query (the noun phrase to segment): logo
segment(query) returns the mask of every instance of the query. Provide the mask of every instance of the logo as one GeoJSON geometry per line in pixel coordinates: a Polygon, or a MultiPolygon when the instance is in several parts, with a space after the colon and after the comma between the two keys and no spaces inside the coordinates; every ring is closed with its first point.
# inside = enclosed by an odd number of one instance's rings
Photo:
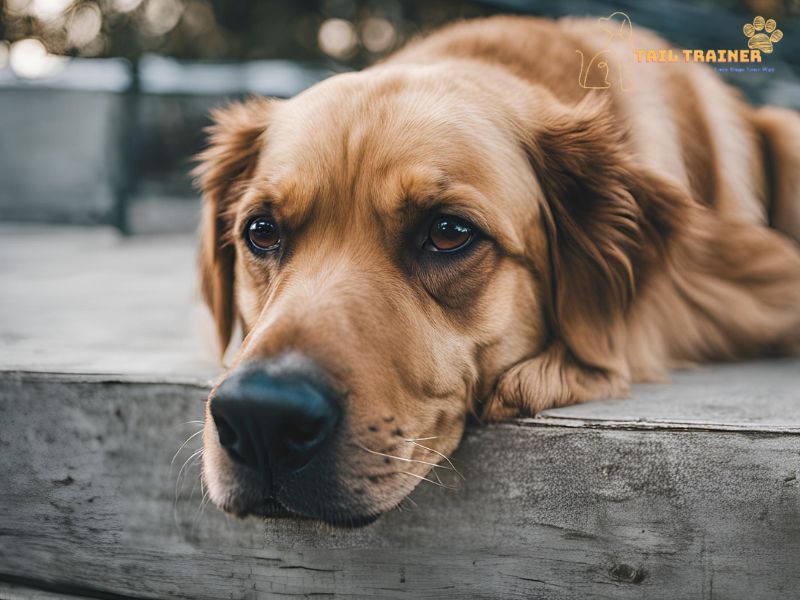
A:
{"type": "Polygon", "coordinates": [[[761,16],[756,16],[752,23],[748,23],[744,25],[743,30],[744,35],[748,38],[748,47],[752,50],[756,50],[768,54],[772,53],[775,45],[783,38],[783,32],[777,28],[777,22],[773,19],[766,20],[761,16]]]}
{"type": "Polygon", "coordinates": [[[748,41],[747,48],[725,49],[634,48],[633,27],[630,17],[625,13],[617,11],[606,17],[600,17],[597,22],[607,36],[607,47],[587,58],[581,50],[575,50],[580,57],[580,71],[577,82],[581,88],[595,90],[608,89],[617,84],[620,90],[627,91],[634,89],[632,78],[632,63],[670,63],[685,62],[710,63],[718,72],[774,72],[774,68],[762,65],[762,54],[771,54],[784,35],[774,19],[757,16],[743,27],[743,32],[748,41]]]}
{"type": "MultiPolygon", "coordinates": [[[[610,78],[615,79],[622,91],[628,91],[632,89],[630,65],[614,59],[610,47],[594,54],[587,62],[582,50],[575,50],[580,55],[581,65],[578,81],[580,87],[587,89],[609,89],[612,85],[610,78]],[[608,63],[613,63],[613,67],[608,63]]],[[[620,40],[627,44],[631,52],[633,51],[632,40],[633,27],[630,17],[622,12],[615,12],[607,17],[600,17],[598,21],[602,29],[606,32],[609,42],[620,40]]]]}

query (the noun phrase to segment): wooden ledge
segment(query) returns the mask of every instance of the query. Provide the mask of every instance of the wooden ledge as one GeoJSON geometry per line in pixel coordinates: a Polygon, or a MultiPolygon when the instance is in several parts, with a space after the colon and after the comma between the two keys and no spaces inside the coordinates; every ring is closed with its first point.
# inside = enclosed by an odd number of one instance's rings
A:
{"type": "Polygon", "coordinates": [[[120,239],[105,231],[0,229],[0,475],[0,598],[48,600],[53,597],[162,599],[266,598],[311,595],[374,598],[768,598],[793,596],[800,585],[800,360],[789,359],[710,367],[675,374],[672,384],[636,386],[633,397],[547,411],[539,418],[470,429],[453,460],[466,479],[449,489],[424,484],[396,510],[364,529],[337,529],[308,520],[235,520],[202,503],[197,464],[190,457],[200,446],[198,436],[183,442],[198,430],[209,382],[218,372],[193,311],[193,241],[188,238],[120,239]],[[41,247],[58,248],[43,260],[41,247]]]}

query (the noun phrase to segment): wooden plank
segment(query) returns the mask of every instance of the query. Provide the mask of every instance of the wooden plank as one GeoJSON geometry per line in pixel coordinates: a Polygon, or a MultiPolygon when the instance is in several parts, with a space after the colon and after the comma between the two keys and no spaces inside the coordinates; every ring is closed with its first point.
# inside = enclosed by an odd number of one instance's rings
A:
{"type": "Polygon", "coordinates": [[[203,598],[322,594],[363,597],[499,598],[646,597],[758,598],[790,593],[798,584],[800,525],[800,409],[797,359],[709,368],[676,374],[672,384],[636,386],[632,398],[547,411],[542,418],[471,431],[454,459],[468,478],[457,491],[422,487],[396,512],[361,530],[338,530],[305,520],[237,521],[202,505],[196,465],[190,461],[178,481],[181,464],[200,446],[196,437],[169,463],[183,440],[198,428],[209,378],[219,372],[213,357],[211,334],[193,291],[193,241],[187,236],[123,240],[107,232],[10,229],[0,236],[0,342],[0,473],[7,485],[0,489],[0,581],[97,598],[203,598]],[[60,249],[47,262],[38,259],[44,245],[60,249]]]}
{"type": "Polygon", "coordinates": [[[9,576],[92,591],[92,597],[110,593],[137,598],[261,598],[312,594],[353,597],[482,598],[769,598],[793,596],[800,584],[800,435],[788,433],[600,429],[587,422],[572,428],[537,421],[472,429],[453,459],[467,478],[456,491],[429,486],[419,488],[404,507],[359,530],[343,530],[301,520],[234,520],[202,504],[194,466],[174,490],[179,467],[199,444],[192,438],[171,467],[171,457],[201,419],[204,386],[54,378],[5,373],[0,374],[0,468],[5,484],[0,489],[0,582],[9,576]]]}
{"type": "Polygon", "coordinates": [[[705,365],[693,370],[674,373],[669,383],[636,385],[630,398],[608,400],[543,411],[541,418],[560,425],[573,425],[585,422],[614,427],[655,427],[789,432],[800,433],[800,356],[724,365],[705,365]]]}
{"type": "Polygon", "coordinates": [[[89,600],[88,597],[69,594],[32,588],[25,585],[19,585],[12,583],[8,583],[0,582],[0,599],[5,600],[89,600]]]}

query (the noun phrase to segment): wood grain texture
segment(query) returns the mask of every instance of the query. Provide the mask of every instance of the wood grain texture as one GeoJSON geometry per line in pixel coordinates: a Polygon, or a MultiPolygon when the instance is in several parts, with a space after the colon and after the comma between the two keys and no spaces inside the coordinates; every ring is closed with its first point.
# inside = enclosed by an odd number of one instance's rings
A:
{"type": "Polygon", "coordinates": [[[32,588],[27,585],[20,583],[16,583],[0,582],[0,600],[88,600],[87,596],[80,596],[63,592],[56,592],[32,588]]]}
{"type": "Polygon", "coordinates": [[[543,411],[539,418],[563,425],[580,425],[586,421],[598,426],[649,428],[672,428],[710,430],[734,430],[800,433],[800,357],[786,357],[743,363],[699,366],[695,369],[674,373],[668,383],[635,385],[629,398],[604,400],[543,411]]]}
{"type": "Polygon", "coordinates": [[[194,293],[192,239],[185,236],[123,240],[106,231],[2,229],[0,237],[0,482],[0,598],[130,598],[268,598],[290,596],[421,598],[768,598],[793,595],[800,586],[800,362],[796,359],[704,368],[675,374],[671,384],[635,386],[632,397],[548,411],[540,418],[484,428],[473,427],[453,460],[467,478],[456,490],[422,486],[399,509],[362,530],[336,529],[307,520],[234,520],[203,504],[197,465],[190,457],[199,447],[199,437],[180,444],[198,430],[209,379],[219,372],[194,293]],[[42,247],[59,248],[41,261],[42,247]]]}
{"type": "Polygon", "coordinates": [[[85,597],[180,598],[264,598],[311,595],[365,598],[747,598],[789,597],[800,588],[800,435],[789,433],[597,428],[589,423],[567,428],[546,420],[471,429],[453,460],[467,478],[456,491],[429,486],[419,488],[403,508],[362,529],[344,530],[300,520],[235,520],[202,505],[196,467],[175,485],[180,466],[199,445],[196,437],[170,462],[183,440],[200,426],[186,422],[201,419],[205,387],[5,372],[0,375],[0,579],[18,578],[81,592],[85,597]]]}

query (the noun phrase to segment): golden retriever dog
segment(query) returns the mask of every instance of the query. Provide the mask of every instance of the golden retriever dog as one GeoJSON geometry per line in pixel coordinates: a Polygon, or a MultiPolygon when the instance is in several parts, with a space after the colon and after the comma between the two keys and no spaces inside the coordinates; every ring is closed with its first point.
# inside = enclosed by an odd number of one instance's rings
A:
{"type": "MultiPolygon", "coordinates": [[[[589,90],[580,85],[581,61],[610,45],[623,60],[631,42],[611,40],[596,20],[497,17],[455,24],[414,43],[363,72],[335,75],[289,100],[252,99],[217,110],[197,172],[204,199],[201,251],[202,286],[224,350],[238,326],[244,337],[229,369],[207,402],[204,436],[204,478],[213,503],[236,515],[298,514],[345,526],[367,523],[396,505],[456,448],[471,412],[491,420],[534,414],[546,408],[628,394],[631,383],[663,380],[668,370],[701,362],[797,351],[800,339],[800,115],[786,109],[749,107],[706,66],[691,63],[631,64],[632,89],[589,90]]],[[[636,32],[635,47],[668,47],[652,33],[636,32]]]]}

